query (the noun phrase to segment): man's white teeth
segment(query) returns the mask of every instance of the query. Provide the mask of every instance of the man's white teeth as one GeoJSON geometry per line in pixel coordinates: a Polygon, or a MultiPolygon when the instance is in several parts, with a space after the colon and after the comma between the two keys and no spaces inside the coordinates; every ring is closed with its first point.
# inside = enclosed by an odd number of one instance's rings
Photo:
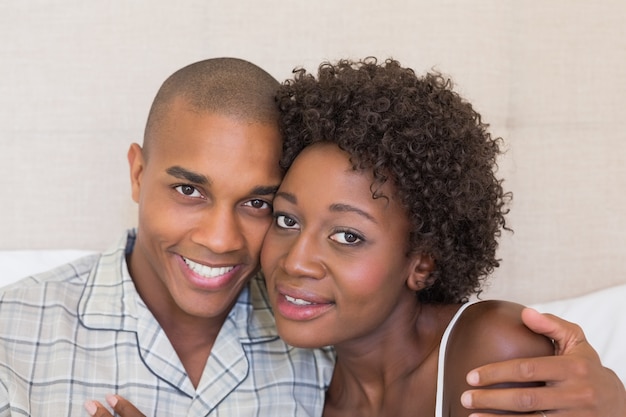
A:
{"type": "Polygon", "coordinates": [[[191,270],[200,275],[206,278],[212,278],[220,276],[225,274],[235,268],[233,266],[212,268],[208,266],[197,263],[185,258],[183,258],[185,262],[191,270]]]}
{"type": "Polygon", "coordinates": [[[297,305],[309,305],[314,304],[305,300],[299,299],[285,295],[285,299],[291,303],[297,305]]]}

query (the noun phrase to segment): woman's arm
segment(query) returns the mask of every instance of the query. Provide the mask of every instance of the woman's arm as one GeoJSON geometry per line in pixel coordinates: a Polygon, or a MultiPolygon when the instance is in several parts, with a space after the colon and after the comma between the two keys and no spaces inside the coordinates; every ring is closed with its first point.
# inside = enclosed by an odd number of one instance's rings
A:
{"type": "Polygon", "coordinates": [[[462,399],[464,405],[476,411],[483,408],[496,409],[509,409],[521,412],[545,410],[548,416],[556,414],[562,417],[576,416],[613,417],[626,417],[626,391],[622,382],[614,372],[603,366],[597,353],[587,341],[581,328],[577,325],[549,314],[541,314],[534,310],[528,308],[523,310],[522,320],[531,330],[554,339],[557,349],[557,356],[541,357],[513,360],[485,365],[471,371],[467,378],[473,388],[480,388],[506,381],[528,382],[540,380],[546,381],[546,387],[531,389],[526,388],[501,390],[483,389],[473,389],[463,394],[462,399]]]}
{"type": "MultiPolygon", "coordinates": [[[[486,364],[520,358],[543,357],[555,354],[555,348],[550,338],[532,332],[522,321],[521,314],[524,307],[518,304],[504,301],[488,300],[471,305],[463,313],[450,333],[445,354],[444,378],[443,415],[449,415],[453,417],[465,417],[478,410],[469,410],[461,404],[461,394],[472,387],[467,383],[466,376],[470,370],[486,364]]],[[[543,385],[542,381],[522,382],[510,382],[494,384],[488,388],[534,387],[543,385]]],[[[486,412],[490,410],[480,410],[486,412]]]]}

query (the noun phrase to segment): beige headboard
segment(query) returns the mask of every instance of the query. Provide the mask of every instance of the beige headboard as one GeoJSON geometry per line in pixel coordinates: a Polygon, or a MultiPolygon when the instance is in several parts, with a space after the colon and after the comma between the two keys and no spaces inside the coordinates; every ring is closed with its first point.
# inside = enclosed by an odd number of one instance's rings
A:
{"type": "Polygon", "coordinates": [[[34,0],[0,5],[0,192],[0,249],[104,249],[125,227],[135,225],[135,208],[130,198],[125,152],[132,141],[140,141],[150,101],[164,78],[183,65],[211,56],[235,56],[252,60],[282,80],[295,65],[314,68],[321,60],[363,56],[394,57],[419,72],[435,69],[453,77],[461,93],[473,102],[490,124],[495,135],[504,137],[508,151],[500,164],[506,187],[515,193],[510,222],[516,233],[503,235],[500,255],[504,260],[487,295],[533,303],[585,293],[626,281],[626,107],[626,4],[623,0],[469,1],[344,0],[294,1],[167,1],[99,2],[34,0]]]}

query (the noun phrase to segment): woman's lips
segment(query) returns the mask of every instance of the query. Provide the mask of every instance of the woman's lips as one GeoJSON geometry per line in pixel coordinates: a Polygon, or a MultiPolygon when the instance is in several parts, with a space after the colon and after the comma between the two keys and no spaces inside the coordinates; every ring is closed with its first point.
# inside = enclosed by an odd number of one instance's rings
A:
{"type": "Polygon", "coordinates": [[[277,310],[279,314],[288,319],[297,321],[310,320],[321,316],[333,307],[334,303],[312,294],[306,294],[288,291],[278,291],[277,306],[277,310]]]}

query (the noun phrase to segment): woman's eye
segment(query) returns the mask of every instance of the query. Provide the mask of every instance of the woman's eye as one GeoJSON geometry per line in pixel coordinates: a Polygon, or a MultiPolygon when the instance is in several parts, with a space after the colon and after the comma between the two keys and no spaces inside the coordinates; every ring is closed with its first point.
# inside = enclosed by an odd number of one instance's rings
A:
{"type": "Polygon", "coordinates": [[[276,223],[278,227],[286,229],[295,229],[297,228],[297,224],[296,220],[292,218],[285,215],[276,215],[276,223]]]}
{"type": "Polygon", "coordinates": [[[341,244],[350,245],[360,244],[363,240],[361,236],[353,232],[347,231],[343,231],[332,234],[330,237],[330,239],[337,242],[341,244]]]}
{"type": "Polygon", "coordinates": [[[271,205],[266,201],[259,199],[254,199],[245,203],[246,206],[249,206],[256,209],[271,209],[271,205]]]}
{"type": "Polygon", "coordinates": [[[190,185],[181,185],[174,187],[174,189],[181,194],[188,197],[202,197],[202,194],[194,187],[190,185]]]}

